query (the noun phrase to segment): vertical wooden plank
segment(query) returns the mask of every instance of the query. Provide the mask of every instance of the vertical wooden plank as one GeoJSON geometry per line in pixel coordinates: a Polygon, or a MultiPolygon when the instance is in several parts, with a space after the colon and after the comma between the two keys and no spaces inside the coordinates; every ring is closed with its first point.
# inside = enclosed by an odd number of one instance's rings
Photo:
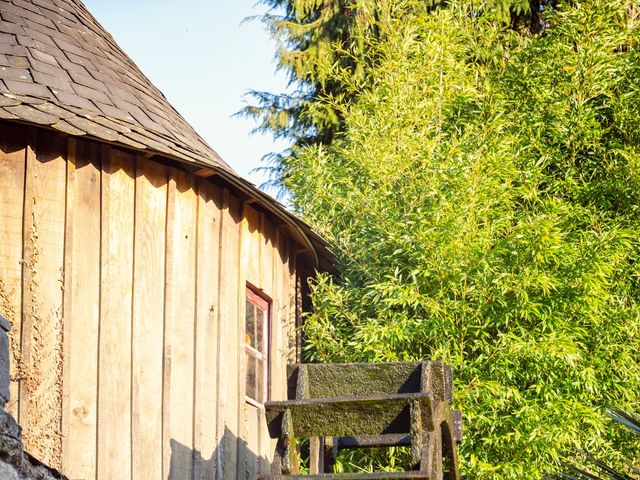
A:
{"type": "MultiPolygon", "coordinates": [[[[286,354],[288,317],[288,266],[286,262],[287,256],[285,252],[287,239],[279,227],[274,233],[273,272],[273,291],[271,341],[270,364],[271,400],[283,400],[287,398],[287,358],[286,354]]],[[[271,464],[277,441],[269,438],[268,432],[264,428],[263,437],[267,449],[264,468],[271,464]]],[[[266,472],[266,468],[262,470],[266,472]]]]}
{"type": "Polygon", "coordinates": [[[264,288],[261,284],[261,272],[260,270],[262,265],[260,259],[261,238],[260,227],[260,216],[256,210],[250,206],[245,204],[243,208],[243,213],[241,227],[242,231],[241,250],[241,276],[247,281],[257,288],[264,288]]]}
{"type": "Polygon", "coordinates": [[[10,373],[11,377],[10,400],[6,407],[7,411],[18,420],[19,386],[20,379],[24,377],[20,348],[21,340],[22,264],[24,191],[26,146],[26,127],[3,124],[0,127],[0,223],[2,230],[0,237],[0,314],[11,322],[12,330],[9,334],[11,356],[10,373]]]}
{"type": "MultiPolygon", "coordinates": [[[[275,229],[273,224],[263,212],[261,216],[260,259],[260,282],[265,294],[271,298],[271,308],[269,329],[267,333],[269,341],[268,374],[267,384],[268,388],[268,398],[271,398],[277,389],[276,384],[282,379],[272,376],[273,364],[273,354],[277,349],[277,343],[274,343],[273,332],[277,325],[277,300],[274,277],[274,243],[275,229]]],[[[258,473],[269,473],[267,458],[270,454],[271,441],[266,428],[266,421],[264,410],[259,410],[257,430],[258,444],[256,453],[259,458],[258,465],[258,473]]]]}
{"type": "Polygon", "coordinates": [[[98,443],[97,479],[131,478],[131,332],[132,310],[135,182],[134,177],[134,156],[103,145],[102,210],[101,285],[99,349],[98,443]]]}
{"type": "Polygon", "coordinates": [[[163,378],[162,401],[162,453],[163,459],[162,478],[169,478],[171,463],[170,420],[171,369],[172,323],[171,313],[174,309],[173,304],[174,300],[173,287],[174,253],[173,242],[169,240],[174,238],[176,191],[176,182],[175,175],[169,175],[167,191],[167,206],[165,240],[165,291],[163,339],[163,378]]]}
{"type": "Polygon", "coordinates": [[[259,453],[259,432],[260,428],[259,424],[261,416],[260,409],[244,401],[243,416],[243,435],[239,454],[242,460],[239,464],[238,478],[242,480],[249,480],[257,478],[259,467],[259,463],[258,459],[259,453]]]}
{"type": "Polygon", "coordinates": [[[67,428],[63,445],[63,471],[71,478],[96,478],[96,457],[98,366],[98,338],[100,309],[100,258],[101,226],[101,170],[99,145],[93,142],[77,141],[74,159],[70,149],[69,162],[75,165],[68,169],[67,198],[68,209],[67,220],[68,225],[65,262],[65,308],[64,312],[65,332],[65,382],[64,389],[68,396],[68,402],[63,411],[67,428]]]}
{"type": "MultiPolygon", "coordinates": [[[[286,380],[287,376],[288,344],[290,340],[290,297],[288,253],[288,240],[280,228],[276,233],[276,250],[274,254],[274,296],[273,311],[274,325],[272,336],[274,347],[272,353],[272,383],[274,387],[272,391],[273,398],[278,400],[287,399],[287,387],[286,380]]],[[[293,337],[296,332],[291,332],[293,337]]]]}
{"type": "Polygon", "coordinates": [[[295,329],[296,336],[295,345],[295,363],[302,363],[302,314],[304,311],[304,303],[305,301],[303,293],[303,277],[305,273],[302,265],[298,261],[298,256],[295,252],[296,249],[290,253],[290,268],[293,272],[294,283],[296,304],[295,329]]]}
{"type": "Polygon", "coordinates": [[[241,224],[240,247],[239,296],[238,310],[239,314],[238,330],[239,346],[239,374],[238,395],[240,402],[239,418],[240,422],[240,437],[238,443],[238,467],[237,476],[238,480],[246,480],[257,476],[257,456],[259,452],[259,438],[258,433],[259,413],[257,407],[245,401],[246,392],[246,365],[247,357],[244,345],[246,297],[244,291],[248,282],[255,287],[262,289],[260,271],[261,264],[260,259],[261,238],[260,229],[260,217],[256,210],[245,203],[243,209],[241,224]]]}
{"type": "Polygon", "coordinates": [[[301,324],[302,304],[301,289],[299,283],[299,276],[296,263],[295,243],[289,242],[289,266],[290,288],[290,325],[288,329],[291,336],[288,343],[288,363],[297,363],[301,362],[301,324]]]}
{"type": "Polygon", "coordinates": [[[193,475],[193,455],[194,369],[194,327],[196,311],[195,306],[195,283],[197,199],[190,175],[180,171],[174,171],[170,174],[175,178],[175,196],[173,236],[167,239],[173,257],[170,288],[172,301],[166,313],[171,329],[170,341],[171,361],[169,396],[169,437],[171,453],[169,479],[191,479],[193,475]]]}
{"type": "Polygon", "coordinates": [[[75,191],[75,171],[77,163],[76,157],[77,147],[76,139],[72,137],[67,137],[66,174],[65,224],[63,282],[63,332],[62,336],[63,342],[63,372],[61,426],[62,444],[62,463],[63,469],[67,466],[66,455],[68,451],[70,398],[69,384],[70,366],[69,343],[71,326],[69,319],[72,315],[73,305],[73,290],[72,286],[73,276],[74,217],[75,207],[74,197],[75,191]]]}
{"type": "Polygon", "coordinates": [[[162,393],[163,371],[163,333],[164,317],[166,208],[168,175],[166,167],[138,156],[136,162],[134,279],[132,337],[132,378],[131,382],[132,428],[131,438],[132,478],[136,480],[162,478],[162,393]]]}
{"type": "Polygon", "coordinates": [[[63,371],[62,358],[62,297],[66,178],[66,142],[61,135],[29,128],[25,190],[23,285],[23,309],[22,356],[29,375],[21,384],[20,420],[24,429],[24,443],[27,451],[42,461],[56,468],[61,468],[61,442],[62,380],[63,371]]]}
{"type": "Polygon", "coordinates": [[[275,229],[272,223],[263,212],[260,216],[260,240],[260,279],[261,287],[266,295],[274,300],[274,292],[273,287],[274,283],[273,276],[274,242],[275,229]]]}
{"type": "Polygon", "coordinates": [[[239,409],[244,402],[240,402],[238,389],[239,381],[239,363],[238,358],[240,347],[238,335],[238,325],[240,318],[238,311],[240,278],[239,273],[239,253],[241,210],[238,200],[225,189],[223,195],[223,210],[221,227],[220,258],[220,275],[219,292],[220,303],[219,316],[220,333],[218,336],[219,366],[218,377],[219,393],[218,403],[219,407],[218,452],[218,477],[226,480],[235,479],[237,471],[237,447],[239,431],[239,409]]]}
{"type": "Polygon", "coordinates": [[[202,181],[199,186],[198,199],[199,204],[198,213],[197,276],[196,297],[197,307],[196,380],[194,414],[194,447],[198,456],[194,478],[198,480],[214,480],[216,476],[216,453],[217,445],[216,426],[217,380],[217,339],[219,300],[218,296],[219,252],[221,209],[221,191],[208,181],[202,181]]]}

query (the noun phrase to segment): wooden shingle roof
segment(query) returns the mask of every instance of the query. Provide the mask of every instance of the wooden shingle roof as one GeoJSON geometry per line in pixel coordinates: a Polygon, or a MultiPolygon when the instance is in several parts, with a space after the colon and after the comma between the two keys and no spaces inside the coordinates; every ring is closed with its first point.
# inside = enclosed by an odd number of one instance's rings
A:
{"type": "Polygon", "coordinates": [[[147,150],[201,165],[210,165],[233,171],[207,143],[203,140],[119,47],[114,40],[78,0],[0,0],[0,118],[23,121],[43,125],[73,135],[86,135],[139,150],[147,150]]]}

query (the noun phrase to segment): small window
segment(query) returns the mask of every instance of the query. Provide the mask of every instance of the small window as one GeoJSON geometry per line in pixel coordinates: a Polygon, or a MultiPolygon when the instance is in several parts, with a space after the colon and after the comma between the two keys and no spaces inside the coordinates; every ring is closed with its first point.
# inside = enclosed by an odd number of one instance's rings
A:
{"type": "Polygon", "coordinates": [[[268,349],[269,345],[268,340],[270,307],[269,302],[255,292],[252,288],[246,287],[245,336],[244,342],[246,363],[246,395],[247,401],[254,404],[261,405],[268,399],[268,349]]]}

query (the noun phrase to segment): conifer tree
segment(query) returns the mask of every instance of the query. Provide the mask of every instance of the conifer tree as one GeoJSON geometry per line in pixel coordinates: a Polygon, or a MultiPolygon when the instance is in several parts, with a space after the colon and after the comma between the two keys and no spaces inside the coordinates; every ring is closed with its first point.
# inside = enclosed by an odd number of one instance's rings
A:
{"type": "MultiPolygon", "coordinates": [[[[410,18],[450,7],[449,1],[428,0],[421,2],[406,0],[261,0],[271,11],[262,18],[277,43],[277,66],[289,75],[291,93],[281,93],[254,91],[250,93],[250,105],[241,113],[258,121],[257,131],[271,134],[276,138],[285,138],[291,141],[293,148],[285,152],[273,152],[273,171],[276,181],[287,176],[290,163],[295,161],[296,148],[307,145],[330,144],[344,125],[340,106],[354,101],[370,82],[370,70],[376,63],[375,56],[366,51],[370,41],[384,41],[388,26],[394,21],[410,18]]],[[[481,15],[524,36],[540,33],[545,25],[544,16],[555,4],[555,0],[497,0],[490,2],[467,1],[475,15],[481,15]]]]}

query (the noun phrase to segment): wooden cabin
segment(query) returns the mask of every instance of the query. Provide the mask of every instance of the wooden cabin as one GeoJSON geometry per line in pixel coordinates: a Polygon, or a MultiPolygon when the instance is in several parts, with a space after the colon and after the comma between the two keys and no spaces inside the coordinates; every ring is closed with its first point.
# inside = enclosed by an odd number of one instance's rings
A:
{"type": "Polygon", "coordinates": [[[251,479],[269,463],[274,445],[265,428],[263,403],[268,399],[286,399],[286,365],[300,357],[299,329],[301,314],[308,304],[307,279],[313,272],[331,269],[331,257],[323,241],[302,221],[235,173],[176,111],[78,0],[0,0],[0,314],[11,321],[11,398],[8,409],[22,426],[26,451],[73,479],[251,479]]]}

